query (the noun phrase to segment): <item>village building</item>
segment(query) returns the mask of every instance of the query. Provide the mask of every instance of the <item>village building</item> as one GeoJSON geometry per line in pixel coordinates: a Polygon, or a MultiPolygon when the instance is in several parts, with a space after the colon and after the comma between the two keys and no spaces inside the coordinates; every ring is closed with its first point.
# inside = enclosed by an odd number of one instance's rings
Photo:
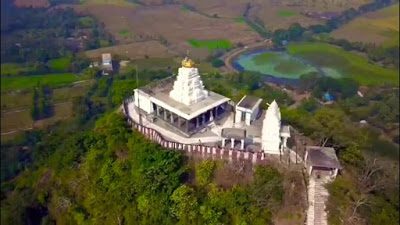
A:
{"type": "Polygon", "coordinates": [[[317,178],[322,177],[327,177],[331,179],[337,178],[338,171],[342,168],[338,159],[335,152],[335,149],[330,147],[310,146],[306,146],[306,151],[304,160],[307,171],[310,176],[316,176],[317,178]]]}
{"type": "Polygon", "coordinates": [[[110,75],[113,71],[112,58],[110,53],[103,53],[102,56],[102,65],[101,63],[102,73],[104,75],[110,75]]]}
{"type": "Polygon", "coordinates": [[[272,102],[266,112],[259,107],[263,99],[251,96],[245,96],[236,104],[228,98],[205,88],[198,70],[192,60],[186,57],[178,70],[178,74],[136,89],[132,98],[128,98],[126,112],[136,123],[141,124],[156,131],[166,139],[181,144],[188,144],[219,147],[226,149],[234,149],[244,152],[248,151],[272,154],[282,154],[290,149],[287,145],[287,140],[290,136],[290,126],[282,126],[280,112],[276,101],[272,102]]]}

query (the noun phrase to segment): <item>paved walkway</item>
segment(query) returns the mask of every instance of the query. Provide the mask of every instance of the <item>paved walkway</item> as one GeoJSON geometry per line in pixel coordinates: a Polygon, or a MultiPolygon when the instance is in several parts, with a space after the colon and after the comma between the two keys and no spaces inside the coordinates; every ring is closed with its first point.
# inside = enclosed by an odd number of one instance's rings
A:
{"type": "Polygon", "coordinates": [[[327,220],[327,214],[325,210],[325,204],[328,199],[329,194],[324,185],[330,181],[326,178],[322,177],[318,179],[317,177],[311,176],[309,181],[308,192],[308,201],[307,220],[306,225],[328,225],[327,220]]]}

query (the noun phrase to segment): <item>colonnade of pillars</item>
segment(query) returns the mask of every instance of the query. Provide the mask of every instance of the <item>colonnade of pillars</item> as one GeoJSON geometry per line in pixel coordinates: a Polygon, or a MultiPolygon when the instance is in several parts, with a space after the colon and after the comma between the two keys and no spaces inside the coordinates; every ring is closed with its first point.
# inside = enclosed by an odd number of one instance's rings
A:
{"type": "Polygon", "coordinates": [[[184,131],[188,132],[189,130],[189,121],[160,106],[156,105],[155,106],[156,110],[156,115],[161,118],[178,128],[184,131]]]}
{"type": "Polygon", "coordinates": [[[158,105],[154,104],[155,110],[155,114],[160,118],[168,122],[179,129],[187,133],[192,130],[195,130],[205,125],[209,122],[214,120],[217,117],[222,114],[221,109],[224,110],[224,108],[220,106],[218,106],[209,110],[190,120],[188,120],[162,107],[158,105]]]}
{"type": "MultiPolygon", "coordinates": [[[[237,139],[231,138],[230,137],[231,144],[231,148],[234,148],[235,144],[235,140],[237,139]]],[[[241,143],[241,145],[240,149],[244,150],[244,139],[240,139],[241,143]]],[[[222,147],[225,147],[226,143],[226,138],[222,138],[222,147]]]]}

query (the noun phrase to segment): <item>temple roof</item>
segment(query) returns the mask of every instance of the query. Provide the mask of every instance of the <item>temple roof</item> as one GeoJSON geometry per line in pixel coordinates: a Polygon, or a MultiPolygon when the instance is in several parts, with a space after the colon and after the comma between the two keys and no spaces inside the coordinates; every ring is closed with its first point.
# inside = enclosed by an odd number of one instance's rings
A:
{"type": "Polygon", "coordinates": [[[267,121],[279,121],[280,124],[281,117],[280,110],[275,100],[273,100],[273,102],[271,104],[270,103],[266,112],[265,119],[267,121]]]}
{"type": "Polygon", "coordinates": [[[255,107],[261,103],[262,99],[254,96],[251,96],[245,95],[239,102],[237,105],[239,107],[240,107],[252,110],[255,107]]]}
{"type": "Polygon", "coordinates": [[[306,150],[308,153],[307,160],[307,164],[308,164],[314,167],[333,168],[341,169],[342,168],[338,159],[335,152],[335,149],[330,147],[310,146],[306,146],[306,150]]]}
{"type": "Polygon", "coordinates": [[[169,96],[169,92],[172,90],[174,82],[176,77],[172,76],[167,78],[153,82],[145,86],[138,88],[140,90],[152,97],[153,99],[152,101],[158,104],[163,102],[163,104],[159,106],[166,107],[168,106],[168,110],[180,115],[186,119],[191,119],[208,110],[230,100],[230,99],[216,93],[209,91],[209,95],[203,100],[193,104],[189,106],[174,100],[169,96]]]}

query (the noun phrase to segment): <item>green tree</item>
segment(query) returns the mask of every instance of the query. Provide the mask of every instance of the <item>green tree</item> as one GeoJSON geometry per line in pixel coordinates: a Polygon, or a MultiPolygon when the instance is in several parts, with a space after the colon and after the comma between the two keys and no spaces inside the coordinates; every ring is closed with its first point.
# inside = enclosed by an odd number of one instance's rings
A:
{"type": "Polygon", "coordinates": [[[283,190],[283,177],[275,168],[271,167],[265,167],[257,166],[254,175],[254,181],[251,187],[251,193],[252,201],[254,201],[256,207],[264,208],[268,208],[272,210],[276,210],[282,203],[284,191],[283,190]]]}
{"type": "Polygon", "coordinates": [[[302,36],[305,30],[299,23],[295,23],[291,25],[290,26],[288,29],[288,35],[290,40],[297,40],[301,39],[302,36]]]}
{"type": "Polygon", "coordinates": [[[196,220],[199,210],[198,208],[199,206],[197,198],[196,198],[194,190],[190,187],[186,185],[183,185],[179,187],[171,194],[171,199],[174,203],[174,204],[171,209],[173,214],[179,219],[179,223],[182,224],[193,224],[196,220]]]}
{"type": "Polygon", "coordinates": [[[205,160],[196,165],[195,173],[197,185],[204,186],[210,183],[212,178],[213,178],[213,174],[216,166],[215,162],[210,160],[205,160]]]}

